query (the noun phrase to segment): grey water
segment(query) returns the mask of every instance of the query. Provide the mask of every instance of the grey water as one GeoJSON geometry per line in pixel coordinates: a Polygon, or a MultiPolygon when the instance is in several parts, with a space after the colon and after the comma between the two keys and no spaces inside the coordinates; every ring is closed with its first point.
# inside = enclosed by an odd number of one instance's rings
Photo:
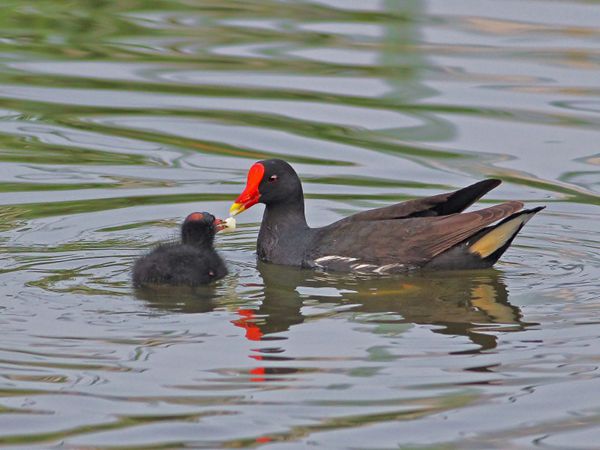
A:
{"type": "Polygon", "coordinates": [[[160,1],[156,0],[91,1],[6,0],[0,20],[0,447],[17,449],[174,448],[364,449],[433,448],[455,449],[597,448],[600,434],[600,5],[597,1],[467,0],[160,1]],[[418,274],[402,277],[352,277],[258,264],[254,250],[263,207],[257,206],[239,216],[237,232],[218,236],[217,248],[228,262],[230,274],[212,287],[134,291],[129,278],[133,260],[161,241],[173,239],[187,213],[206,210],[223,217],[244,186],[246,172],[254,161],[274,156],[290,161],[303,178],[309,223],[315,227],[365,209],[456,189],[489,176],[504,180],[480,205],[515,199],[548,207],[528,224],[494,270],[418,274]]]}

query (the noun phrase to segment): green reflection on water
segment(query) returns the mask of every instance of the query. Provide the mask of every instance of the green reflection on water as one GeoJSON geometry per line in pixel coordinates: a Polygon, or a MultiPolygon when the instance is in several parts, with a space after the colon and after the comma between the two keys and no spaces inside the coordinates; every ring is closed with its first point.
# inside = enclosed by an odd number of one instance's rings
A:
{"type": "MultiPolygon", "coordinates": [[[[104,1],[8,0],[2,4],[0,51],[0,164],[8,178],[0,183],[3,200],[0,216],[5,302],[1,304],[9,345],[39,351],[23,359],[3,359],[2,379],[7,383],[0,396],[26,404],[47,395],[102,399],[106,411],[80,412],[87,425],[55,424],[49,433],[36,429],[0,437],[2,444],[78,445],[76,438],[115,442],[116,431],[151,425],[199,424],[214,415],[224,424],[236,406],[236,420],[247,428],[225,427],[219,442],[192,442],[178,438],[137,448],[171,448],[177,446],[252,447],[271,442],[301,441],[319,433],[426,418],[447,411],[490,406],[487,399],[531,390],[532,380],[519,378],[519,361],[507,377],[501,364],[513,351],[500,344],[512,332],[525,334],[533,325],[509,288],[528,289],[531,298],[561,277],[539,273],[543,263],[566,274],[559,294],[547,294],[553,303],[576,302],[578,293],[597,279],[584,271],[571,279],[568,264],[584,266],[580,239],[559,250],[531,233],[508,270],[379,278],[345,277],[256,264],[254,254],[257,224],[247,224],[218,243],[232,264],[231,276],[201,291],[132,291],[128,273],[133,259],[167,232],[152,233],[155,225],[177,227],[160,206],[232,201],[243,185],[245,169],[255,160],[280,156],[299,166],[309,189],[309,215],[346,213],[455,188],[474,177],[499,176],[515,191],[547,203],[599,205],[599,196],[575,180],[595,173],[568,167],[557,176],[501,168],[487,152],[488,136],[480,136],[480,148],[462,147],[460,125],[470,118],[568,133],[595,130],[600,123],[593,113],[577,114],[555,101],[553,109],[538,100],[534,106],[452,100],[453,88],[468,85],[467,95],[475,95],[480,85],[503,84],[507,96],[520,89],[555,95],[552,84],[511,65],[515,61],[568,67],[568,57],[595,67],[594,50],[516,48],[499,38],[487,46],[476,41],[491,38],[475,28],[475,18],[429,14],[426,1],[385,0],[381,11],[359,11],[318,2],[143,0],[104,1]],[[188,378],[172,383],[164,368],[156,334],[185,332],[197,326],[210,328],[197,355],[183,352],[175,372],[188,378]],[[352,355],[341,346],[332,354],[313,353],[298,331],[324,324],[341,322],[340,343],[353,332],[374,342],[352,355]],[[64,339],[39,337],[42,301],[65,310],[69,324],[82,322],[74,334],[97,333],[89,347],[64,339]],[[428,385],[403,384],[402,365],[411,355],[404,341],[419,330],[425,336],[415,349],[433,375],[428,385]],[[514,384],[465,385],[436,374],[495,371],[514,384]],[[367,401],[353,390],[362,382],[415,392],[412,399],[375,396],[367,401]],[[227,132],[206,134],[200,124],[251,130],[264,139],[231,144],[227,132]],[[232,360],[207,363],[202,357],[233,335],[232,360]],[[259,395],[276,390],[295,398],[288,416],[259,395]],[[144,393],[119,397],[97,394],[115,382],[132,383],[144,393]],[[460,58],[485,64],[501,58],[508,75],[479,73],[460,58]],[[160,414],[162,404],[197,406],[192,413],[160,414]],[[152,409],[146,416],[121,413],[128,401],[152,409]],[[248,359],[261,351],[262,360],[254,357],[260,377],[247,370],[248,359]],[[23,389],[35,382],[58,386],[58,390],[23,389]],[[70,347],[82,354],[75,363],[64,362],[70,347]],[[325,106],[331,114],[311,117],[310,110],[325,106]],[[174,395],[155,396],[156,389],[174,389],[174,395]],[[441,358],[426,355],[439,342],[441,358]],[[275,133],[286,138],[266,149],[275,133]],[[263,433],[266,422],[282,432],[263,433]],[[127,324],[122,328],[110,320],[116,315],[127,324]],[[20,302],[32,301],[29,310],[18,310],[20,302]],[[227,109],[218,100],[239,101],[227,109]],[[308,425],[298,425],[297,417],[312,419],[308,425]],[[87,375],[102,381],[86,385],[87,375]],[[385,128],[372,117],[386,117],[385,128]],[[440,32],[441,42],[426,34],[440,32]]],[[[547,28],[520,20],[489,23],[502,36],[501,25],[527,29],[527,43],[547,28]]],[[[39,415],[47,411],[0,406],[0,417],[39,415]]],[[[560,86],[573,96],[590,97],[598,92],[583,86],[560,86]]],[[[182,338],[163,346],[173,352],[196,343],[182,338]]],[[[65,406],[58,400],[46,414],[60,418],[65,406]]],[[[577,229],[556,213],[557,228],[577,229]]],[[[582,157],[582,164],[597,164],[593,158],[582,157]]],[[[578,365],[583,356],[569,354],[578,365]]]]}

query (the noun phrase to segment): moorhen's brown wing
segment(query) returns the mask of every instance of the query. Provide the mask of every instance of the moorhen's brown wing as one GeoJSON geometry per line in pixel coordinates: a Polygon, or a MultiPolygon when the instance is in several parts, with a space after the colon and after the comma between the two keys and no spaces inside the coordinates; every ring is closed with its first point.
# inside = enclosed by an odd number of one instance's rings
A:
{"type": "Polygon", "coordinates": [[[476,183],[456,191],[436,195],[424,198],[411,200],[389,206],[356,213],[337,222],[340,223],[397,219],[415,217],[443,216],[461,212],[483,196],[485,194],[499,185],[502,181],[495,179],[488,179],[476,183]]]}
{"type": "Polygon", "coordinates": [[[469,238],[487,226],[520,210],[523,206],[522,202],[512,201],[473,212],[442,216],[405,218],[399,220],[341,221],[315,231],[315,235],[306,254],[306,265],[325,269],[346,271],[363,269],[383,273],[397,272],[422,266],[438,255],[469,238]]]}

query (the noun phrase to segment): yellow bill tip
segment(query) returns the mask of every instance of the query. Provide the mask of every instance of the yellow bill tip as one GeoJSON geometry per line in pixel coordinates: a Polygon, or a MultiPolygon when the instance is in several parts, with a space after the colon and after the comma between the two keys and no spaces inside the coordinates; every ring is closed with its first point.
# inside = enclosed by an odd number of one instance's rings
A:
{"type": "Polygon", "coordinates": [[[244,205],[241,203],[233,203],[231,206],[229,211],[231,216],[234,216],[242,212],[246,209],[244,205]]]}

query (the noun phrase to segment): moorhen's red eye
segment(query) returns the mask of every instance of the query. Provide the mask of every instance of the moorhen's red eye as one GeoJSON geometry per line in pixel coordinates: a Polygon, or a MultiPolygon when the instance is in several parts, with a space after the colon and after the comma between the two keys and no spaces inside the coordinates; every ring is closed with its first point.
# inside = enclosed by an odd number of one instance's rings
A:
{"type": "Polygon", "coordinates": [[[277,181],[278,180],[278,176],[277,175],[273,175],[269,177],[268,182],[272,183],[273,182],[277,181]]]}

